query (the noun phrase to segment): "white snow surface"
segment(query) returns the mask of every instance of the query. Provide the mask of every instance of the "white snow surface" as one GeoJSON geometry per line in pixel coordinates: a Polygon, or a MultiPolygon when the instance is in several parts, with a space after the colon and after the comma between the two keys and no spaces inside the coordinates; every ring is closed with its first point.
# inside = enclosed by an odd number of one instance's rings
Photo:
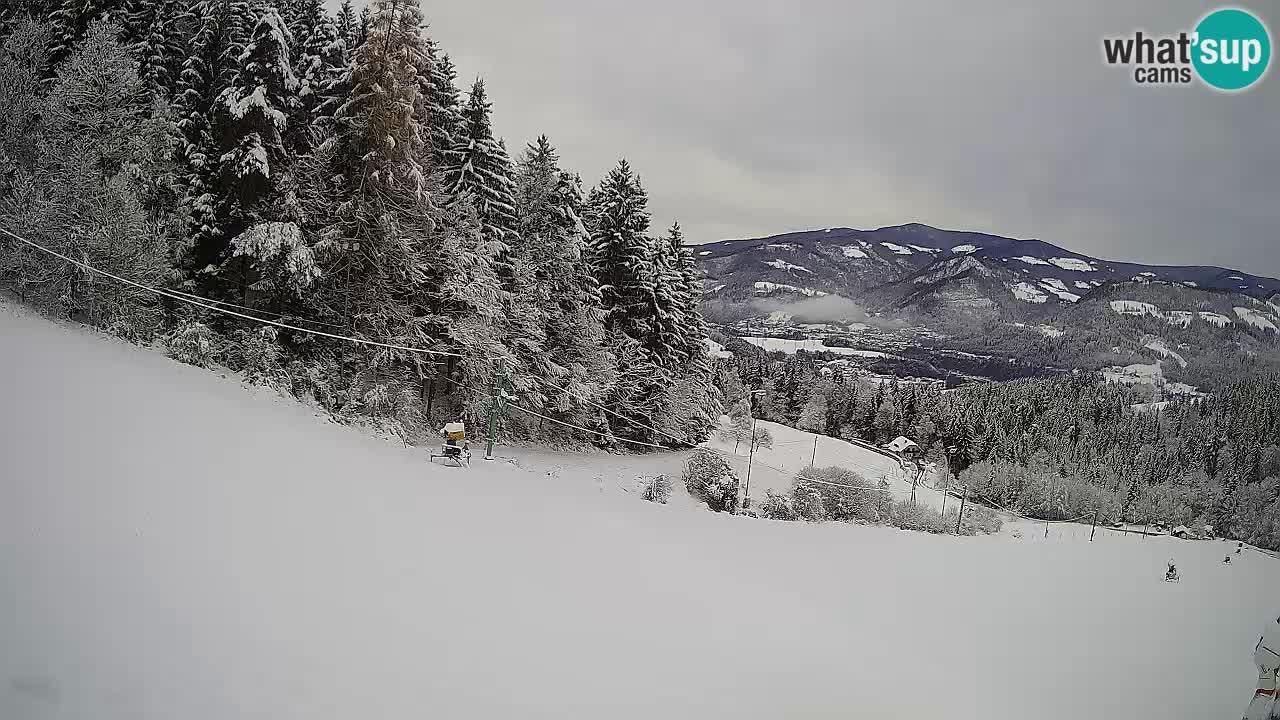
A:
{"type": "Polygon", "coordinates": [[[1198,314],[1200,318],[1211,324],[1222,327],[1232,324],[1233,321],[1228,317],[1214,312],[1200,311],[1198,314]]]}
{"type": "Polygon", "coordinates": [[[926,253],[936,253],[940,251],[938,249],[909,244],[908,247],[916,251],[926,253]]]}
{"type": "Polygon", "coordinates": [[[725,349],[724,346],[706,337],[704,341],[707,347],[708,355],[716,359],[732,359],[734,356],[732,352],[725,349]]]}
{"type": "Polygon", "coordinates": [[[828,352],[843,355],[872,358],[884,358],[889,356],[883,352],[836,346],[837,347],[826,346],[821,339],[808,339],[802,340],[768,337],[745,336],[739,338],[767,351],[779,351],[789,354],[794,354],[800,350],[805,350],[811,352],[828,352]]]}
{"type": "MultiPolygon", "coordinates": [[[[0,717],[18,720],[126,718],[165,720],[368,718],[724,718],[945,717],[966,720],[1238,717],[1254,692],[1253,646],[1280,599],[1280,562],[1251,551],[1222,566],[1225,543],[1129,538],[1102,529],[1091,545],[1087,526],[1027,526],[1023,535],[956,539],[875,527],[763,521],[696,510],[678,485],[670,506],[645,503],[626,487],[638,472],[677,472],[684,456],[498,450],[499,460],[456,470],[430,465],[425,454],[330,423],[302,405],[141,349],[0,307],[0,598],[0,717]],[[1184,580],[1172,585],[1160,577],[1167,558],[1175,557],[1184,580]]],[[[812,449],[800,441],[785,451],[804,461],[812,449]]]]}
{"type": "Polygon", "coordinates": [[[1053,258],[1048,261],[1061,269],[1082,272],[1091,272],[1096,271],[1096,267],[1087,261],[1077,258],[1053,258]]]}
{"type": "Polygon", "coordinates": [[[812,273],[812,271],[802,266],[792,264],[780,259],[776,259],[766,262],[765,264],[780,270],[793,271],[801,271],[807,273],[812,273]]]}
{"type": "Polygon", "coordinates": [[[764,281],[757,281],[753,284],[757,294],[769,294],[780,290],[798,293],[810,297],[816,297],[828,295],[826,292],[808,288],[799,287],[787,284],[775,283],[764,281]]]}
{"type": "Polygon", "coordinates": [[[700,256],[704,256],[712,254],[712,251],[701,251],[697,254],[700,256]]]}
{"type": "Polygon", "coordinates": [[[1087,282],[1081,281],[1075,281],[1074,285],[1077,289],[1081,289],[1088,290],[1094,287],[1087,282]]]}
{"type": "Polygon", "coordinates": [[[979,247],[972,244],[963,244],[952,247],[951,250],[953,253],[964,254],[971,253],[977,251],[979,247]]]}
{"type": "Polygon", "coordinates": [[[1233,307],[1235,313],[1242,321],[1259,328],[1273,331],[1277,331],[1277,326],[1266,316],[1250,308],[1240,307],[1233,307]]]}
{"type": "Polygon", "coordinates": [[[866,258],[867,254],[859,246],[853,245],[848,245],[840,247],[845,258],[866,258]]]}
{"type": "Polygon", "coordinates": [[[890,250],[895,254],[902,255],[910,255],[914,252],[909,248],[888,242],[881,242],[880,244],[884,247],[890,250]]]}
{"type": "Polygon", "coordinates": [[[1033,256],[1020,256],[1013,259],[1018,260],[1026,264],[1033,265],[1049,265],[1050,263],[1033,256]]]}
{"type": "MultiPolygon", "coordinates": [[[[775,440],[772,448],[758,448],[751,459],[746,442],[739,443],[736,450],[734,441],[719,435],[713,436],[708,445],[720,451],[744,479],[748,460],[753,462],[750,491],[754,507],[765,498],[766,490],[783,493],[790,489],[796,475],[809,468],[811,457],[817,467],[840,466],[858,472],[867,482],[867,486],[874,486],[882,479],[889,483],[891,492],[896,499],[909,499],[911,492],[911,476],[905,474],[897,461],[862,445],[835,438],[817,435],[787,426],[765,421],[757,421],[757,428],[767,428],[775,440]],[[817,438],[816,457],[814,442],[817,438]]],[[[917,490],[917,501],[937,508],[941,505],[942,493],[920,486],[917,490]]],[[[729,429],[728,416],[721,417],[721,428],[729,429]]]]}
{"type": "Polygon", "coordinates": [[[1038,287],[1026,282],[1020,282],[1009,288],[1014,296],[1021,300],[1037,304],[1046,302],[1049,298],[1038,287]]]}

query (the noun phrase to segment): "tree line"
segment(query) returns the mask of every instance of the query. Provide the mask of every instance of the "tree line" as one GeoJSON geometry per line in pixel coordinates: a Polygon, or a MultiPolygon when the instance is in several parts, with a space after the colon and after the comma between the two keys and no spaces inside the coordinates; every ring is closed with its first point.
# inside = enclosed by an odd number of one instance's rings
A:
{"type": "Polygon", "coordinates": [[[835,437],[883,445],[900,434],[917,442],[926,460],[936,463],[939,483],[967,488],[979,498],[1037,519],[1060,520],[1097,514],[1102,522],[1166,523],[1201,530],[1208,524],[1219,534],[1280,550],[1280,374],[1256,374],[1224,383],[1211,395],[1151,404],[1149,395],[1085,370],[1055,377],[969,385],[949,391],[935,384],[871,376],[847,364],[829,362],[814,354],[799,351],[796,355],[744,353],[717,369],[715,379],[729,408],[747,403],[756,417],[835,437]]]}
{"type": "Polygon", "coordinates": [[[700,311],[701,279],[678,226],[653,234],[641,178],[624,159],[589,191],[544,135],[526,145],[515,160],[491,126],[492,102],[480,78],[463,94],[448,54],[430,37],[416,0],[376,0],[358,14],[347,0],[333,16],[316,0],[22,0],[0,14],[0,220],[6,228],[60,253],[143,284],[209,299],[237,312],[382,344],[362,346],[249,322],[105,280],[13,241],[0,244],[0,280],[25,300],[137,341],[161,340],[173,356],[199,364],[220,364],[317,401],[335,414],[413,434],[447,418],[478,422],[486,415],[495,378],[531,414],[508,417],[506,431],[513,436],[587,437],[554,421],[648,442],[667,440],[646,425],[692,442],[703,439],[720,414],[700,311]]]}

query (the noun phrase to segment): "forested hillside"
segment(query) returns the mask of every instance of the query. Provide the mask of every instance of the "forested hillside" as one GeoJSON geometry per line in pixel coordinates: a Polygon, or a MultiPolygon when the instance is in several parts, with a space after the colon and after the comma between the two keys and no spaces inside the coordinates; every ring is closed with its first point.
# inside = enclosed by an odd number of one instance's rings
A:
{"type": "Polygon", "coordinates": [[[1082,371],[1061,377],[974,385],[944,392],[935,384],[893,380],[885,383],[803,352],[793,355],[744,355],[721,367],[716,377],[728,404],[747,403],[747,389],[760,389],[754,404],[758,417],[829,435],[883,444],[900,434],[915,440],[943,472],[941,481],[966,486],[978,497],[1033,517],[1059,520],[1099,513],[1102,520],[1214,526],[1217,532],[1272,548],[1280,548],[1280,375],[1255,375],[1223,385],[1210,396],[1149,405],[1138,391],[1082,371]]]}
{"type": "Polygon", "coordinates": [[[0,25],[0,227],[16,235],[0,241],[0,282],[26,301],[141,343],[162,342],[172,356],[200,365],[221,365],[315,401],[339,418],[369,422],[410,436],[457,417],[480,424],[495,392],[509,393],[522,409],[505,420],[506,435],[590,438],[564,423],[644,441],[656,439],[649,425],[690,440],[702,440],[721,412],[706,357],[697,270],[677,228],[654,234],[640,177],[624,159],[589,191],[543,135],[513,154],[492,129],[493,102],[479,78],[463,93],[448,53],[429,36],[416,0],[376,0],[357,15],[349,0],[332,17],[318,0],[27,0],[6,6],[0,25]],[[53,258],[34,244],[167,294],[161,296],[53,258]],[[366,341],[364,345],[258,323],[228,313],[366,341]]]}

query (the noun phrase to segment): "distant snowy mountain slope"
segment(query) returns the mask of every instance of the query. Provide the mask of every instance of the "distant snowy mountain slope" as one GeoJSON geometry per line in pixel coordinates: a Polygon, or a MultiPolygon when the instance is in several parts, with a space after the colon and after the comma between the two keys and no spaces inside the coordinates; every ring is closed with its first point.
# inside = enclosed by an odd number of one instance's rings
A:
{"type": "Polygon", "coordinates": [[[697,246],[696,253],[708,280],[705,300],[710,304],[755,298],[821,293],[850,297],[872,308],[934,316],[987,317],[1005,311],[1027,316],[1045,308],[1071,304],[1096,287],[1117,282],[1156,281],[1265,299],[1280,290],[1280,280],[1217,267],[1201,266],[1163,266],[1111,261],[1087,256],[1038,240],[1018,240],[988,234],[942,230],[916,223],[867,231],[844,228],[797,232],[763,238],[723,241],[697,246]]]}

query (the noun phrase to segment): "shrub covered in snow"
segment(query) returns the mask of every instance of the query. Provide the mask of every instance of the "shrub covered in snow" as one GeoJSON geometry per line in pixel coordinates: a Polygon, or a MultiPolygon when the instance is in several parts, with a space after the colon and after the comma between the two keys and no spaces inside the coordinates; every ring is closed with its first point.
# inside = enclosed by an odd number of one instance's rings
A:
{"type": "MultiPolygon", "coordinates": [[[[985,507],[972,505],[966,508],[964,520],[961,524],[961,534],[965,535],[986,534],[996,534],[1002,529],[1003,524],[995,511],[985,507]]],[[[951,519],[948,523],[950,527],[955,528],[955,514],[948,513],[951,519]]]]}
{"type": "MultiPolygon", "coordinates": [[[[856,472],[842,467],[835,466],[823,468],[810,468],[798,475],[793,486],[793,496],[817,494],[825,511],[825,519],[844,521],[862,521],[874,523],[883,522],[888,516],[892,498],[887,489],[887,483],[872,484],[856,472]]],[[[812,505],[812,500],[806,500],[805,505],[812,505]]]]}
{"type": "Polygon", "coordinates": [[[775,493],[771,490],[767,490],[765,500],[761,503],[759,513],[762,518],[791,521],[799,519],[791,498],[787,495],[775,493]]]}
{"type": "Polygon", "coordinates": [[[275,386],[285,379],[282,363],[282,350],[278,342],[276,328],[268,327],[236,331],[229,346],[227,362],[230,367],[243,373],[246,380],[254,383],[275,386]]]}
{"type": "Polygon", "coordinates": [[[217,363],[221,355],[225,341],[206,325],[195,321],[190,321],[183,324],[163,338],[168,356],[181,362],[204,368],[208,368],[217,363]]]}
{"type": "Polygon", "coordinates": [[[897,501],[892,503],[888,520],[891,525],[901,529],[921,531],[939,534],[946,534],[949,530],[954,531],[954,524],[949,526],[944,520],[942,514],[933,508],[918,504],[913,504],[908,501],[897,501]]]}
{"type": "Polygon", "coordinates": [[[801,519],[816,522],[826,521],[830,519],[822,494],[811,488],[794,488],[790,497],[791,506],[794,511],[795,519],[801,519]]]}
{"type": "Polygon", "coordinates": [[[707,504],[713,511],[735,512],[737,508],[739,484],[739,480],[736,474],[726,461],[714,452],[704,448],[696,448],[688,461],[683,474],[683,478],[686,489],[692,497],[707,504]]]}

